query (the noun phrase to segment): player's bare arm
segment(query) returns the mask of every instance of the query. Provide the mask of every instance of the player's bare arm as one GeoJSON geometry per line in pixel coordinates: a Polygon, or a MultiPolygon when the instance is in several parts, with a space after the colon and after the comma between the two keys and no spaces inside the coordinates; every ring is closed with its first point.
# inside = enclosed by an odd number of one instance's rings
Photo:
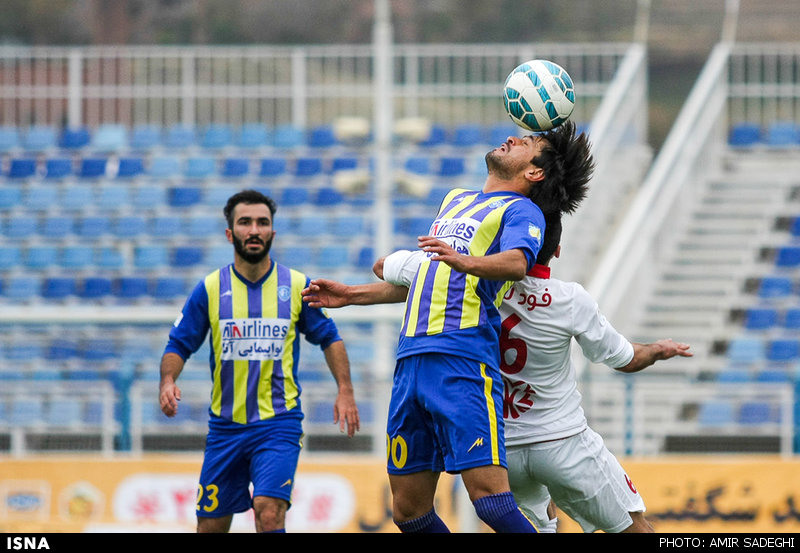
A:
{"type": "Polygon", "coordinates": [[[517,281],[525,277],[527,270],[527,260],[522,250],[518,249],[507,250],[499,253],[485,256],[473,256],[461,254],[444,242],[431,236],[423,236],[418,239],[418,246],[426,252],[436,254],[431,260],[444,262],[455,270],[490,280],[517,281]]]}
{"type": "Polygon", "coordinates": [[[343,342],[338,341],[333,343],[324,350],[326,362],[337,384],[338,390],[333,409],[333,422],[339,425],[341,433],[347,431],[348,436],[352,437],[360,428],[360,420],[351,379],[349,362],[343,342]]]}
{"type": "Polygon", "coordinates": [[[671,339],[664,339],[648,344],[637,343],[633,343],[634,351],[634,356],[630,363],[622,367],[616,368],[616,370],[627,373],[637,372],[652,365],[657,361],[669,359],[676,356],[687,357],[692,357],[693,353],[689,351],[690,347],[688,344],[675,342],[671,339]]]}
{"type": "Polygon", "coordinates": [[[166,353],[162,358],[160,370],[159,401],[162,412],[169,417],[175,416],[178,408],[178,403],[181,398],[181,392],[175,382],[182,371],[185,363],[181,357],[173,353],[166,353]]]}
{"type": "Polygon", "coordinates": [[[303,301],[313,307],[336,308],[351,305],[368,305],[384,303],[400,303],[406,300],[408,288],[383,282],[353,285],[347,285],[336,281],[325,279],[316,279],[311,281],[308,287],[302,291],[303,301]]]}

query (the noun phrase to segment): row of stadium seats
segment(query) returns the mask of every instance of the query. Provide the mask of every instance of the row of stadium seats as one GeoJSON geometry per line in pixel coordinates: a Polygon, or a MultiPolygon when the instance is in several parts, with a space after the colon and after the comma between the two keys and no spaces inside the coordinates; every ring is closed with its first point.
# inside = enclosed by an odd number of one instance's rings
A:
{"type": "Polygon", "coordinates": [[[102,424],[104,407],[101,401],[86,401],[66,397],[47,399],[33,396],[15,398],[0,404],[0,426],[27,427],[45,425],[56,428],[79,429],[86,430],[86,427],[95,427],[102,424]]]}
{"type": "MultiPolygon", "coordinates": [[[[78,159],[63,157],[40,159],[36,157],[13,157],[6,160],[3,175],[10,181],[32,181],[57,182],[69,179],[89,181],[106,180],[134,180],[148,178],[152,180],[184,179],[189,180],[229,180],[237,183],[249,178],[271,179],[276,180],[282,177],[302,179],[359,170],[368,172],[372,170],[371,160],[354,154],[331,156],[309,155],[290,156],[220,157],[211,155],[199,156],[161,155],[150,157],[123,157],[116,159],[105,157],[86,157],[78,159]]],[[[400,159],[401,169],[414,174],[446,178],[461,177],[474,169],[476,157],[467,155],[435,153],[430,152],[405,155],[400,159]]]]}
{"type": "Polygon", "coordinates": [[[765,146],[774,148],[793,147],[800,147],[800,127],[795,121],[777,121],[765,126],[757,123],[743,122],[731,125],[728,138],[729,145],[733,147],[746,148],[757,146],[765,146]]]}
{"type": "MultiPolygon", "coordinates": [[[[49,126],[33,126],[28,128],[0,127],[0,152],[28,151],[41,152],[54,150],[107,152],[148,151],[159,149],[183,150],[193,148],[216,150],[231,148],[252,150],[262,148],[288,149],[309,148],[322,149],[345,145],[353,145],[352,141],[338,133],[334,125],[320,125],[309,128],[301,128],[288,124],[274,127],[258,124],[246,124],[239,126],[216,124],[207,125],[199,128],[177,124],[164,128],[156,126],[142,125],[131,127],[113,124],[105,124],[93,129],[85,127],[59,129],[49,126]]],[[[490,144],[498,144],[519,130],[509,123],[497,125],[463,124],[451,126],[433,125],[419,143],[423,147],[450,145],[459,148],[490,144]]],[[[368,132],[364,138],[370,140],[368,132]]]]}
{"type": "Polygon", "coordinates": [[[734,427],[738,425],[752,426],[773,423],[778,424],[784,415],[777,406],[767,402],[753,401],[738,403],[734,401],[718,399],[714,399],[703,402],[699,407],[697,421],[700,426],[707,430],[713,427],[734,427]]]}

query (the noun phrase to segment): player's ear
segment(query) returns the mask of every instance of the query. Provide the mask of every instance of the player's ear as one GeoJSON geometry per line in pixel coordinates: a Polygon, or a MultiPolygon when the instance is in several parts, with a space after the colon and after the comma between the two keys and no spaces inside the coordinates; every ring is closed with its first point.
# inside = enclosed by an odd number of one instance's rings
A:
{"type": "Polygon", "coordinates": [[[525,172],[525,177],[528,181],[533,182],[537,182],[541,181],[545,178],[545,174],[543,169],[537,166],[531,164],[529,168],[525,172]]]}
{"type": "Polygon", "coordinates": [[[233,236],[232,231],[230,228],[226,228],[225,231],[226,237],[229,243],[233,243],[233,236]]]}

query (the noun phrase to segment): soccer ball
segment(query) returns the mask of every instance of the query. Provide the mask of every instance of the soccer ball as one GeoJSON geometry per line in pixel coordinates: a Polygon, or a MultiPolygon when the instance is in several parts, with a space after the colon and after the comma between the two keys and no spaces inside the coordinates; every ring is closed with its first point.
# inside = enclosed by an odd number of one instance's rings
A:
{"type": "Polygon", "coordinates": [[[504,106],[511,119],[519,126],[531,131],[545,131],[558,126],[568,119],[574,109],[575,99],[574,84],[568,73],[560,66],[550,61],[537,59],[528,61],[517,66],[507,77],[503,89],[504,106]]]}

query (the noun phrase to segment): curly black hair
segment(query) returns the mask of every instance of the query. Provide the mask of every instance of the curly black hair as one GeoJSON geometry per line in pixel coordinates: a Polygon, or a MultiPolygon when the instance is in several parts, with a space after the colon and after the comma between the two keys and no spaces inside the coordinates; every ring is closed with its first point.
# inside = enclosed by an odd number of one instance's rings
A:
{"type": "Polygon", "coordinates": [[[529,197],[545,213],[573,213],[588,193],[588,184],[594,172],[595,164],[591,151],[591,145],[585,133],[578,134],[574,122],[568,121],[553,129],[538,134],[549,143],[531,162],[544,170],[545,177],[533,189],[529,197]]]}
{"type": "Polygon", "coordinates": [[[256,190],[243,190],[231,196],[223,209],[223,214],[227,222],[228,228],[233,228],[233,211],[238,204],[243,203],[248,205],[257,204],[263,204],[267,205],[273,218],[277,210],[277,203],[271,198],[256,190]]]}

